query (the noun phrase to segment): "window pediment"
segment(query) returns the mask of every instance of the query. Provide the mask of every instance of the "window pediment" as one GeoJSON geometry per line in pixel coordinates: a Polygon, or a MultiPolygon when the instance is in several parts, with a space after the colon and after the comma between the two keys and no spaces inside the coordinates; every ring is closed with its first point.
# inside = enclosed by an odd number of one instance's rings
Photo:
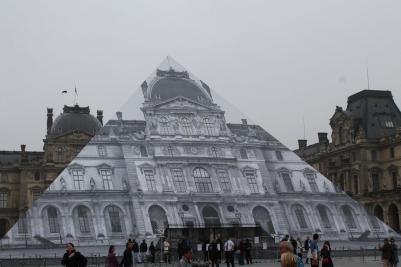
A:
{"type": "Polygon", "coordinates": [[[244,176],[246,172],[252,172],[256,173],[257,171],[257,169],[250,166],[246,166],[242,168],[241,167],[241,171],[244,176]]]}
{"type": "Polygon", "coordinates": [[[84,166],[81,165],[76,163],[72,163],[74,164],[70,164],[67,168],[69,174],[72,175],[72,170],[80,170],[84,173],[82,174],[85,174],[85,170],[84,166]]]}
{"type": "Polygon", "coordinates": [[[96,167],[98,171],[99,175],[101,171],[102,170],[111,170],[111,173],[114,174],[114,168],[111,166],[105,163],[103,163],[97,166],[96,167]]]}
{"type": "Polygon", "coordinates": [[[144,163],[137,166],[140,168],[142,175],[144,172],[144,170],[153,170],[154,173],[156,173],[156,167],[148,163],[144,163]]]}

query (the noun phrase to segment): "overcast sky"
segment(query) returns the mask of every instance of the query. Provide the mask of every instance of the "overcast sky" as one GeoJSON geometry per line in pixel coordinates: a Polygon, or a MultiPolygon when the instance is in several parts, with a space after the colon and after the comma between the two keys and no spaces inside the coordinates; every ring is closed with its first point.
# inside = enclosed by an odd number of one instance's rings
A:
{"type": "Polygon", "coordinates": [[[306,124],[306,137],[309,143],[316,142],[318,131],[330,131],[329,120],[337,105],[346,106],[347,96],[367,88],[366,69],[369,65],[370,89],[392,90],[397,106],[401,105],[401,1],[338,0],[334,1],[265,1],[168,0],[154,1],[82,1],[37,1],[1,0],[0,8],[0,150],[18,150],[21,144],[26,144],[29,150],[41,150],[46,129],[46,107],[53,107],[56,114],[60,114],[63,104],[73,104],[73,95],[61,95],[61,90],[72,90],[77,85],[80,105],[89,105],[94,114],[98,108],[104,110],[106,120],[114,114],[168,54],[209,85],[212,90],[292,149],[297,147],[297,139],[303,137],[303,116],[306,124]]]}

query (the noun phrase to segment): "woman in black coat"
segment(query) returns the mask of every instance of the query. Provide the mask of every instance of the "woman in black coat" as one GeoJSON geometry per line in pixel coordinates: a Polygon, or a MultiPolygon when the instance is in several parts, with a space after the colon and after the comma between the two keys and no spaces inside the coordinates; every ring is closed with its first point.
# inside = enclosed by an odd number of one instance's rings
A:
{"type": "Polygon", "coordinates": [[[87,259],[80,253],[76,251],[73,244],[72,243],[68,243],[67,245],[66,252],[63,257],[61,264],[66,266],[67,267],[86,267],[87,263],[87,259]]]}
{"type": "Polygon", "coordinates": [[[331,257],[331,247],[329,241],[325,241],[322,249],[320,253],[322,261],[322,267],[333,267],[333,263],[331,257]]]}

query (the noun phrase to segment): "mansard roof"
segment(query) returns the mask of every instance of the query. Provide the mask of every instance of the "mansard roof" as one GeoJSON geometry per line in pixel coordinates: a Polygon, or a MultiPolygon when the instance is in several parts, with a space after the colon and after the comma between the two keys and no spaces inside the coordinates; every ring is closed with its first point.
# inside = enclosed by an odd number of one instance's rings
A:
{"type": "Polygon", "coordinates": [[[391,91],[369,90],[363,90],[348,97],[348,103],[346,111],[347,113],[353,121],[356,132],[361,127],[363,128],[368,139],[376,139],[396,134],[397,127],[401,127],[401,113],[393,99],[391,91]]]}
{"type": "Polygon", "coordinates": [[[240,136],[252,136],[258,139],[268,141],[279,141],[275,138],[260,126],[258,125],[238,124],[234,124],[228,123],[227,126],[233,134],[240,136]]]}

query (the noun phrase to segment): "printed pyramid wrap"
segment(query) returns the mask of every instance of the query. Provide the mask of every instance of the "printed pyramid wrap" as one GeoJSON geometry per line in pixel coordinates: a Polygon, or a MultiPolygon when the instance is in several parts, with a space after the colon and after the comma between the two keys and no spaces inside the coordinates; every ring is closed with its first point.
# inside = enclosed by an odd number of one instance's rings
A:
{"type": "Polygon", "coordinates": [[[131,99],[116,114],[116,118],[109,121],[57,178],[26,214],[7,234],[2,241],[11,247],[24,246],[28,241],[31,246],[72,242],[82,245],[93,246],[108,244],[124,244],[128,238],[151,239],[160,236],[166,228],[198,228],[235,226],[240,227],[260,226],[265,234],[273,237],[288,234],[298,237],[310,236],[317,232],[326,240],[374,239],[395,235],[394,231],[374,217],[368,215],[363,207],[344,193],[336,189],[332,183],[258,125],[248,124],[245,120],[239,124],[227,123],[225,111],[214,101],[213,93],[207,84],[190,73],[171,58],[167,58],[148,79],[143,82],[140,90],[142,94],[131,99]],[[134,104],[142,102],[140,110],[134,104]],[[142,114],[143,119],[138,119],[137,114],[142,114]]]}

